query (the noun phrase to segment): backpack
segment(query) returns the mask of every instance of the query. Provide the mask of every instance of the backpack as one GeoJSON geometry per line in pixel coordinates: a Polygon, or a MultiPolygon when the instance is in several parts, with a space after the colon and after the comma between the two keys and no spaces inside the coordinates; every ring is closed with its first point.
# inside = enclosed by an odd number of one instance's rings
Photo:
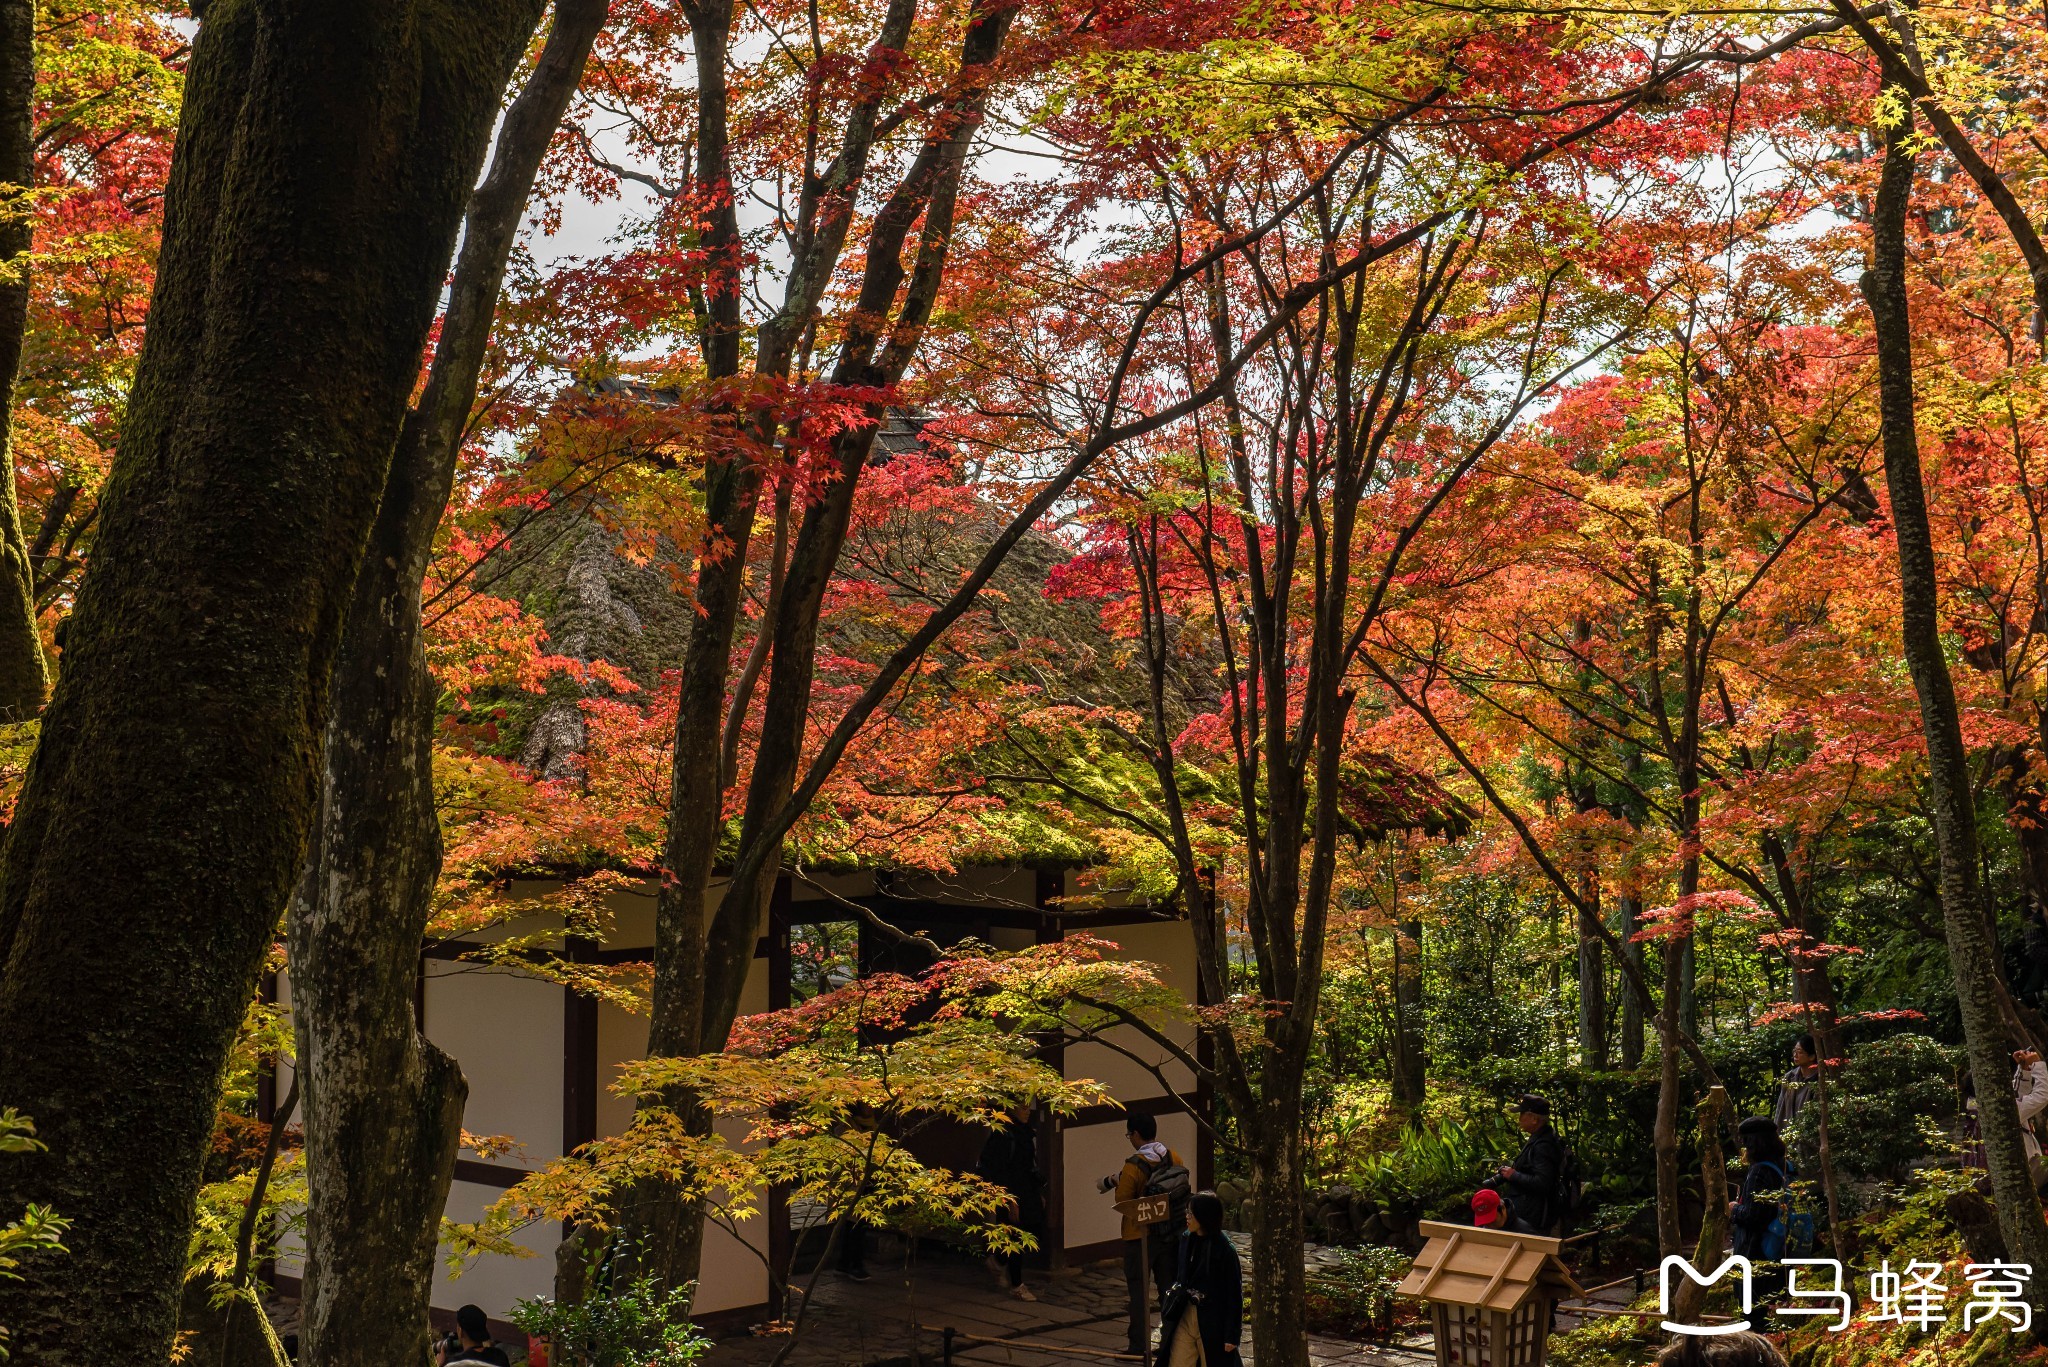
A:
{"type": "Polygon", "coordinates": [[[1140,1158],[1133,1158],[1148,1175],[1140,1194],[1147,1197],[1166,1197],[1169,1201],[1169,1215],[1167,1220],[1149,1227],[1147,1232],[1156,1239],[1172,1240],[1185,1225],[1189,1201],[1193,1192],[1191,1176],[1185,1167],[1173,1161],[1170,1156],[1155,1166],[1140,1158]]]}
{"type": "Polygon", "coordinates": [[[1556,1219],[1561,1222],[1568,1219],[1577,1212],[1584,1195],[1584,1171],[1574,1151],[1559,1140],[1562,1153],[1559,1172],[1556,1219]]]}
{"type": "Polygon", "coordinates": [[[1812,1212],[1797,1208],[1787,1169],[1777,1164],[1766,1162],[1760,1165],[1769,1167],[1778,1172],[1783,1184],[1778,1193],[1776,1216],[1760,1237],[1758,1252],[1765,1261],[1780,1261],[1787,1256],[1801,1257],[1812,1251],[1816,1230],[1816,1222],[1812,1212]]]}

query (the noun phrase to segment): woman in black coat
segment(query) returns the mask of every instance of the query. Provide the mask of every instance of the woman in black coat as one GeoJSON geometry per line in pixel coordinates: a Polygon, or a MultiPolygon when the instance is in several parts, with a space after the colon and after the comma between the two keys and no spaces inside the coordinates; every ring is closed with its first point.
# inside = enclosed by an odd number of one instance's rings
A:
{"type": "Polygon", "coordinates": [[[1176,1281],[1169,1293],[1162,1321],[1161,1343],[1165,1345],[1166,1367],[1238,1367],[1244,1285],[1238,1255],[1222,1229],[1223,1206],[1216,1194],[1205,1190],[1190,1197],[1186,1231],[1179,1238],[1176,1281]]]}
{"type": "Polygon", "coordinates": [[[1737,1131],[1744,1148],[1745,1170],[1737,1197],[1729,1206],[1733,1252],[1753,1259],[1762,1256],[1763,1236],[1780,1214],[1780,1203],[1764,1194],[1783,1191],[1787,1180],[1785,1147],[1775,1123],[1767,1117],[1753,1116],[1741,1122],[1737,1131]]]}

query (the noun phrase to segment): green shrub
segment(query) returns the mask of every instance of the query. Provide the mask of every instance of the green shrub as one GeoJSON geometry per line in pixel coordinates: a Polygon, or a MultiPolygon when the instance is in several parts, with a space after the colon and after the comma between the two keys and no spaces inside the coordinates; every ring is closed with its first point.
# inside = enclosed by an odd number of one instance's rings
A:
{"type": "Polygon", "coordinates": [[[555,1347],[554,1367],[685,1367],[703,1356],[710,1346],[688,1317],[694,1288],[665,1289],[654,1278],[642,1278],[606,1292],[593,1292],[580,1302],[565,1305],[546,1298],[521,1300],[508,1315],[512,1323],[527,1333],[548,1338],[555,1347]]]}
{"type": "MultiPolygon", "coordinates": [[[[1927,1154],[1956,1116],[1958,1098],[1953,1079],[1956,1061],[1952,1052],[1930,1038],[1915,1034],[1899,1034],[1853,1046],[1842,1073],[1829,1085],[1830,1147],[1837,1170],[1855,1179],[1899,1177],[1913,1160],[1927,1154]]],[[[1801,1109],[1788,1139],[1795,1155],[1817,1152],[1820,1106],[1811,1103],[1801,1109]]]]}
{"type": "Polygon", "coordinates": [[[1467,1122],[1447,1121],[1434,1128],[1416,1127],[1403,1131],[1393,1149],[1359,1158],[1354,1176],[1355,1184],[1381,1207],[1402,1218],[1439,1210],[1452,1200],[1464,1198],[1517,1152],[1523,1139],[1519,1131],[1501,1114],[1489,1121],[1482,1117],[1467,1122]]]}
{"type": "Polygon", "coordinates": [[[1306,1322],[1311,1331],[1349,1338],[1385,1335],[1391,1329],[1396,1287],[1409,1270],[1413,1260],[1399,1250],[1381,1245],[1338,1251],[1331,1260],[1310,1272],[1307,1284],[1306,1322]]]}

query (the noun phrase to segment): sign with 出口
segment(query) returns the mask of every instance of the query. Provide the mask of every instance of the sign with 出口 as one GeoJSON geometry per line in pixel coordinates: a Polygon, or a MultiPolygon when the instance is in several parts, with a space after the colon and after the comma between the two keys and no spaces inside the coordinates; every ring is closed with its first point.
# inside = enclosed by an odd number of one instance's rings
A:
{"type": "Polygon", "coordinates": [[[1120,1201],[1114,1203],[1114,1208],[1140,1225],[1160,1224],[1170,1218],[1171,1199],[1165,1195],[1153,1196],[1141,1196],[1120,1201]]]}

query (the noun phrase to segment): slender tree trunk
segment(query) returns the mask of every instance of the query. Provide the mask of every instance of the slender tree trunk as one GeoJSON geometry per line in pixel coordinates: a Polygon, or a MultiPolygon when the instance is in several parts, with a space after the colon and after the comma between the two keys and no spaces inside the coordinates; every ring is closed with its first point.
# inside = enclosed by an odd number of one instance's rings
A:
{"type": "MultiPolygon", "coordinates": [[[[1619,1051],[1621,1068],[1632,1071],[1641,1065],[1646,1045],[1646,1022],[1641,1002],[1635,993],[1624,990],[1622,994],[1622,1013],[1619,1051]]],[[[1633,895],[1624,895],[1617,898],[1616,931],[1621,940],[1623,953],[1640,975],[1644,965],[1643,945],[1633,938],[1639,928],[1639,902],[1633,895]]]]}
{"type": "Polygon", "coordinates": [[[29,195],[34,179],[32,112],[36,7],[34,0],[0,0],[0,723],[24,721],[40,714],[49,682],[34,605],[34,573],[20,522],[10,420],[26,334],[34,215],[29,195]]]}
{"type": "Polygon", "coordinates": [[[1397,921],[1394,943],[1394,1003],[1395,1021],[1392,1078],[1392,1093],[1395,1104],[1412,1110],[1421,1106],[1425,1098],[1427,1066],[1422,1025],[1424,987],[1421,958],[1422,923],[1416,920],[1397,921]]]}
{"type": "Polygon", "coordinates": [[[1600,904],[1597,880],[1588,878],[1584,904],[1578,911],[1578,943],[1579,1042],[1582,1066],[1603,1070],[1609,1066],[1609,1045],[1606,1006],[1606,971],[1604,959],[1604,943],[1599,933],[1600,904]]]}
{"type": "Polygon", "coordinates": [[[1760,844],[1792,926],[1801,939],[1789,959],[1792,972],[1793,1001],[1801,1006],[1808,1031],[1814,1035],[1820,1059],[1842,1057],[1843,1047],[1827,958],[1810,952],[1825,943],[1824,928],[1798,880],[1783,841],[1774,833],[1766,835],[1760,844]]]}
{"type": "Polygon", "coordinates": [[[302,1361],[310,1367],[370,1367],[421,1360],[428,1349],[427,1312],[439,1226],[455,1161],[467,1087],[455,1062],[421,1035],[413,1013],[418,957],[443,854],[432,783],[432,744],[439,691],[426,668],[421,613],[422,582],[452,486],[508,256],[534,176],[572,95],[606,10],[605,0],[559,0],[552,33],[530,79],[506,115],[489,173],[472,198],[444,321],[426,387],[403,427],[345,630],[327,739],[322,797],[304,880],[290,912],[290,960],[300,1074],[305,1090],[309,1200],[302,1285],[302,1361]]]}
{"type": "Polygon", "coordinates": [[[1679,1006],[1683,966],[1679,941],[1667,940],[1664,944],[1663,992],[1657,1017],[1660,1073],[1655,1124],[1653,1133],[1657,1226],[1661,1253],[1666,1256],[1683,1251],[1680,1187],[1678,1110],[1682,1073],[1679,1039],[1679,1006]]]}
{"type": "MultiPolygon", "coordinates": [[[[2005,1080],[2010,1068],[2008,1024],[2000,1008],[1998,948],[1991,935],[1979,870],[1972,791],[1953,686],[1940,645],[1937,577],[1915,430],[1911,322],[1906,279],[1905,229],[1914,172],[1910,112],[1887,135],[1887,150],[1873,212],[1873,257],[1860,283],[1872,315],[1878,360],[1883,448],[1900,564],[1903,649],[1918,695],[1927,751],[1930,797],[1939,854],[1939,884],[1946,935],[1973,1076],[2000,1229],[2013,1258],[2037,1267],[2048,1265],[2048,1226],[2030,1180],[2014,1097],[2005,1080]]],[[[2048,1307],[2048,1284],[2035,1282],[2028,1293],[2038,1314],[2048,1307]]]]}
{"type": "MultiPolygon", "coordinates": [[[[1727,1100],[1726,1092],[1718,1086],[1711,1088],[1696,1110],[1701,1138],[1701,1167],[1704,1213],[1702,1228],[1690,1261],[1705,1272],[1719,1265],[1722,1252],[1727,1243],[1730,1226],[1726,1160],[1720,1143],[1720,1129],[1727,1100]]],[[[1696,1323],[1707,1297],[1708,1286],[1681,1277],[1675,1295],[1673,1320],[1682,1323],[1696,1323]]]]}
{"type": "MultiPolygon", "coordinates": [[[[1697,937],[1689,926],[1682,939],[1667,945],[1667,952],[1678,958],[1678,1024],[1688,1037],[1699,1038],[1697,977],[1697,937]]],[[[1688,753],[1678,766],[1678,779],[1681,789],[1681,839],[1688,847],[1697,848],[1700,813],[1699,789],[1700,779],[1695,758],[1697,740],[1687,743],[1688,753]]],[[[1699,893],[1700,859],[1696,852],[1684,858],[1680,868],[1679,891],[1681,902],[1688,904],[1699,893]]],[[[1696,734],[1697,729],[1688,717],[1687,735],[1696,734]]],[[[1691,921],[1693,913],[1688,909],[1686,919],[1691,921]]]]}
{"type": "Polygon", "coordinates": [[[199,1179],[227,1055],[302,862],[315,806],[333,660],[462,214],[511,72],[537,19],[541,0],[371,0],[326,8],[215,0],[197,33],[166,202],[165,231],[148,330],[89,570],[68,633],[66,659],[0,869],[0,1101],[34,1117],[50,1149],[0,1165],[0,1210],[43,1201],[72,1219],[67,1257],[30,1264],[24,1281],[0,1283],[0,1311],[20,1361],[63,1367],[101,1362],[110,1343],[144,1361],[168,1357],[199,1179]]]}

